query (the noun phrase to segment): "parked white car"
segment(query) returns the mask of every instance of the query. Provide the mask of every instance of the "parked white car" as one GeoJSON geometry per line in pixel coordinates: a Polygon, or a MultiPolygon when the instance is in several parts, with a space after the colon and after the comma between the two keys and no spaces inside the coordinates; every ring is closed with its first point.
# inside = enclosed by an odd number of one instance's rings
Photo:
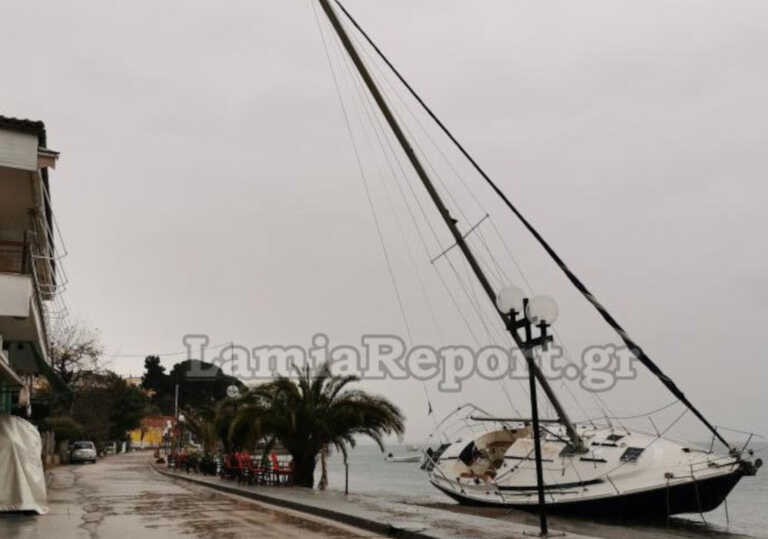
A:
{"type": "Polygon", "coordinates": [[[90,462],[95,463],[97,459],[97,452],[94,443],[90,441],[78,441],[71,444],[70,463],[81,462],[90,462]]]}

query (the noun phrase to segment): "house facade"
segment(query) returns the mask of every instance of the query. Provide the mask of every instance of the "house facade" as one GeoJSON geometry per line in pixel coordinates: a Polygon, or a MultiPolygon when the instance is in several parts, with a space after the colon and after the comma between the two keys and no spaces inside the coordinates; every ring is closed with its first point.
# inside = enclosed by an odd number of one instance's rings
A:
{"type": "Polygon", "coordinates": [[[57,276],[57,253],[54,238],[54,223],[49,190],[50,172],[56,165],[58,153],[47,148],[46,132],[44,123],[0,116],[0,413],[9,413],[16,406],[26,406],[35,378],[42,375],[54,383],[58,381],[51,367],[49,325],[53,301],[61,285],[57,276]]]}

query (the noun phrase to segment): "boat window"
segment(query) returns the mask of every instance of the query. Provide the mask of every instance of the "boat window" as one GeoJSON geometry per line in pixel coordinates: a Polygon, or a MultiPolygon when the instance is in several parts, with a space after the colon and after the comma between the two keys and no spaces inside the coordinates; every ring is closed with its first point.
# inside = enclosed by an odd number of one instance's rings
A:
{"type": "Polygon", "coordinates": [[[641,454],[642,454],[645,448],[628,447],[622,455],[621,454],[620,460],[623,462],[636,462],[641,454]]]}
{"type": "Polygon", "coordinates": [[[623,436],[625,435],[612,434],[608,436],[607,435],[606,440],[613,442],[615,442],[625,437],[623,436]]]}

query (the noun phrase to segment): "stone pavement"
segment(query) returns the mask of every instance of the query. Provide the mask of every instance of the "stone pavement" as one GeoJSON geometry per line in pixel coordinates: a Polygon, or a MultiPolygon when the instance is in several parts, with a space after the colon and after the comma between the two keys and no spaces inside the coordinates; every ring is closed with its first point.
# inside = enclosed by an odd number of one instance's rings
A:
{"type": "Polygon", "coordinates": [[[49,513],[45,515],[0,514],[0,539],[134,539],[187,538],[236,539],[249,537],[298,539],[372,537],[376,534],[313,516],[277,508],[180,481],[172,481],[150,468],[150,455],[141,453],[108,457],[95,464],[61,466],[53,469],[49,476],[48,499],[49,513]]]}

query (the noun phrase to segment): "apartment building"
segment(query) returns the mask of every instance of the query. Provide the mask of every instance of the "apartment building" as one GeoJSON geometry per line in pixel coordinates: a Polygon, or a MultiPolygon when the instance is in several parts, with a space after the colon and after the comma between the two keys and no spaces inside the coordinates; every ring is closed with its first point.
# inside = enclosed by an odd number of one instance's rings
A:
{"type": "Polygon", "coordinates": [[[15,405],[28,399],[35,379],[39,376],[57,380],[51,368],[48,331],[53,301],[61,287],[57,277],[57,255],[49,183],[51,179],[50,172],[56,165],[58,153],[48,148],[45,127],[42,122],[0,116],[0,413],[9,413],[15,405]]]}

